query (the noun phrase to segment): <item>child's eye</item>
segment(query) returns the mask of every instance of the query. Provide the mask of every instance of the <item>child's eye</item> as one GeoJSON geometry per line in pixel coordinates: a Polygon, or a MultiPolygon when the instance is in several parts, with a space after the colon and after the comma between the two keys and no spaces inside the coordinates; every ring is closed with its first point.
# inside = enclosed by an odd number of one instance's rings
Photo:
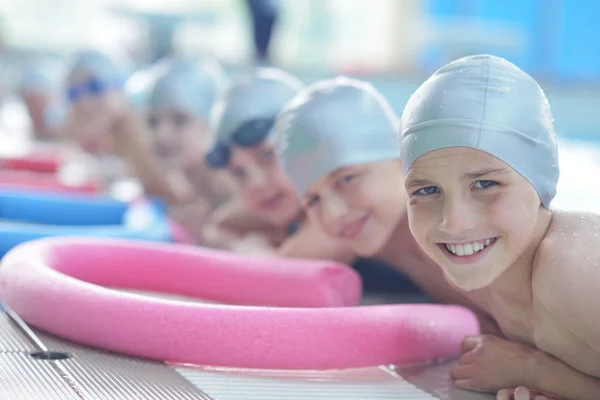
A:
{"type": "Polygon", "coordinates": [[[156,129],[156,128],[158,125],[158,118],[154,116],[149,116],[151,117],[148,117],[147,121],[150,129],[156,129]]]}
{"type": "Polygon", "coordinates": [[[341,188],[352,183],[356,181],[358,177],[358,174],[349,174],[339,177],[336,181],[336,186],[341,188]]]}
{"type": "Polygon", "coordinates": [[[488,189],[490,188],[498,185],[498,182],[490,180],[479,180],[478,182],[477,180],[473,186],[475,189],[488,189]]]}
{"type": "Polygon", "coordinates": [[[183,127],[188,124],[189,120],[189,118],[187,115],[181,114],[175,114],[177,115],[173,116],[173,124],[178,128],[179,128],[183,127]]]}
{"type": "Polygon", "coordinates": [[[244,170],[240,168],[230,168],[230,171],[234,178],[239,181],[242,182],[244,181],[246,175],[244,170]]]}
{"type": "Polygon", "coordinates": [[[264,165],[269,164],[273,161],[275,157],[275,153],[273,151],[269,150],[264,150],[266,151],[261,151],[258,155],[258,156],[260,163],[264,165]]]}
{"type": "Polygon", "coordinates": [[[319,200],[318,196],[314,195],[316,196],[310,196],[310,197],[306,199],[305,206],[308,208],[315,205],[318,201],[319,200]]]}
{"type": "Polygon", "coordinates": [[[418,190],[413,193],[413,195],[420,196],[427,196],[435,194],[440,192],[440,189],[436,186],[429,186],[418,190]]]}
{"type": "Polygon", "coordinates": [[[342,183],[348,183],[354,180],[357,176],[356,174],[348,174],[350,175],[345,175],[341,177],[339,181],[342,183]]]}

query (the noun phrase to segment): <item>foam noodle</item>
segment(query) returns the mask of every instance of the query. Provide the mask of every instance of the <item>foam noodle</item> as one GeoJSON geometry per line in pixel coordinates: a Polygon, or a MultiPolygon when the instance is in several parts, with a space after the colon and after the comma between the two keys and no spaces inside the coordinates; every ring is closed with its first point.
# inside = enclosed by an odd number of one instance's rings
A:
{"type": "Polygon", "coordinates": [[[49,173],[45,173],[16,170],[0,171],[0,189],[21,189],[41,191],[76,193],[98,193],[101,189],[100,185],[90,182],[85,182],[72,185],[61,181],[56,175],[49,173]]]}
{"type": "Polygon", "coordinates": [[[197,241],[184,227],[175,221],[169,219],[169,225],[172,235],[173,242],[177,243],[188,244],[195,244],[197,241]]]}
{"type": "Polygon", "coordinates": [[[41,151],[33,151],[27,154],[16,156],[0,156],[0,168],[6,169],[48,173],[56,173],[62,163],[62,159],[59,152],[57,151],[52,152],[39,150],[41,151]]]}
{"type": "Polygon", "coordinates": [[[357,302],[360,292],[358,275],[348,268],[329,262],[249,258],[244,259],[227,253],[182,246],[100,240],[52,238],[26,243],[12,250],[2,261],[0,269],[0,297],[29,323],[48,332],[82,343],[139,357],[183,363],[248,368],[289,369],[329,369],[424,361],[457,355],[462,337],[480,332],[475,316],[461,307],[430,305],[396,305],[355,307],[307,308],[322,306],[352,305],[357,302]],[[116,291],[101,286],[112,286],[175,293],[235,303],[308,307],[292,308],[201,304],[163,299],[116,291]]]}

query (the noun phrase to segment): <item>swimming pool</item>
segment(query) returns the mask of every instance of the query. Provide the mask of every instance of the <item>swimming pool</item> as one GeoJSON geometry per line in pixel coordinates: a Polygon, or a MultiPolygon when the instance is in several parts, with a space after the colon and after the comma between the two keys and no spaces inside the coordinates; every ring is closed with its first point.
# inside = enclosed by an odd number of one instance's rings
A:
{"type": "Polygon", "coordinates": [[[581,141],[562,138],[558,140],[559,150],[560,179],[558,183],[558,193],[551,206],[557,209],[585,211],[600,213],[600,187],[597,183],[600,178],[600,142],[581,141]]]}

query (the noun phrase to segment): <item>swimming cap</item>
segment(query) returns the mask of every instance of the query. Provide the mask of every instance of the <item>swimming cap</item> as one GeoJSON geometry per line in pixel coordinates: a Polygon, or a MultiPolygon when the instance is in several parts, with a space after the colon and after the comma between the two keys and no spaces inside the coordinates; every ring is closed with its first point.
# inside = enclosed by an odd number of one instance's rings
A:
{"type": "Polygon", "coordinates": [[[158,70],[153,82],[149,88],[147,107],[151,109],[163,108],[183,111],[195,116],[209,120],[211,109],[226,85],[226,77],[224,71],[216,61],[210,60],[198,60],[189,58],[165,59],[157,65],[158,70]]]}
{"type": "Polygon", "coordinates": [[[446,65],[433,74],[410,98],[403,112],[401,146],[403,166],[406,173],[420,156],[432,151],[452,147],[467,147],[486,152],[507,164],[529,181],[538,193],[543,205],[548,208],[556,193],[556,185],[559,177],[558,154],[552,114],[546,97],[536,81],[513,64],[503,59],[488,55],[476,55],[459,59],[446,65]]]}
{"type": "Polygon", "coordinates": [[[276,122],[274,139],[281,164],[298,194],[303,195],[314,182],[323,176],[341,167],[356,164],[374,162],[400,158],[398,135],[399,120],[384,97],[369,83],[342,77],[337,77],[312,84],[298,94],[278,117],[276,122]]]}
{"type": "Polygon", "coordinates": [[[118,82],[123,84],[125,79],[125,74],[121,67],[111,58],[105,54],[95,50],[87,50],[76,53],[73,57],[70,69],[69,70],[69,80],[76,71],[83,71],[88,73],[94,77],[92,78],[100,79],[106,82],[118,82]]]}
{"type": "Polygon", "coordinates": [[[224,168],[228,163],[231,144],[240,147],[252,147],[260,144],[267,138],[271,131],[275,118],[283,108],[297,93],[303,86],[302,82],[296,78],[280,70],[272,68],[258,68],[251,73],[241,77],[232,84],[221,99],[216,103],[212,111],[210,121],[210,129],[214,137],[214,147],[206,156],[207,163],[214,168],[224,168]]]}

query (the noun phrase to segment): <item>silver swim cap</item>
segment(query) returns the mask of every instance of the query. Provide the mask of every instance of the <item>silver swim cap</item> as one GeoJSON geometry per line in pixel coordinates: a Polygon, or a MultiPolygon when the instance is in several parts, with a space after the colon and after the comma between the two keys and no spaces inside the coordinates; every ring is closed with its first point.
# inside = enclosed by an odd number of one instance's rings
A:
{"type": "Polygon", "coordinates": [[[156,67],[157,69],[154,82],[150,85],[147,100],[147,107],[151,109],[164,108],[183,111],[195,116],[209,120],[211,109],[225,87],[226,83],[226,77],[224,71],[216,61],[210,60],[200,60],[188,58],[162,60],[156,67]]]}
{"type": "Polygon", "coordinates": [[[252,73],[241,77],[230,86],[223,96],[215,105],[212,111],[210,121],[210,129],[214,137],[214,147],[206,156],[207,163],[214,168],[224,168],[228,163],[231,145],[242,147],[252,147],[258,145],[267,139],[271,131],[275,118],[284,107],[298,92],[303,86],[302,82],[296,78],[280,70],[272,68],[259,68],[252,73]]]}
{"type": "Polygon", "coordinates": [[[296,97],[277,118],[274,139],[281,164],[299,195],[303,195],[314,182],[329,173],[341,167],[356,164],[382,161],[401,158],[398,140],[399,120],[386,100],[371,84],[343,77],[338,77],[333,79],[324,80],[309,86],[296,97]]]}
{"type": "Polygon", "coordinates": [[[106,82],[117,83],[124,84],[125,78],[125,73],[122,67],[118,65],[112,58],[105,54],[96,50],[87,50],[76,53],[73,57],[69,72],[69,78],[77,71],[85,71],[97,79],[100,79],[106,82]]]}
{"type": "Polygon", "coordinates": [[[543,205],[548,208],[555,195],[559,175],[558,154],[552,114],[546,97],[536,81],[513,64],[503,59],[488,55],[476,55],[459,59],[446,65],[433,74],[410,98],[403,112],[401,145],[403,165],[406,173],[420,156],[432,151],[452,147],[468,147],[486,152],[507,164],[529,181],[538,193],[543,205]]]}

